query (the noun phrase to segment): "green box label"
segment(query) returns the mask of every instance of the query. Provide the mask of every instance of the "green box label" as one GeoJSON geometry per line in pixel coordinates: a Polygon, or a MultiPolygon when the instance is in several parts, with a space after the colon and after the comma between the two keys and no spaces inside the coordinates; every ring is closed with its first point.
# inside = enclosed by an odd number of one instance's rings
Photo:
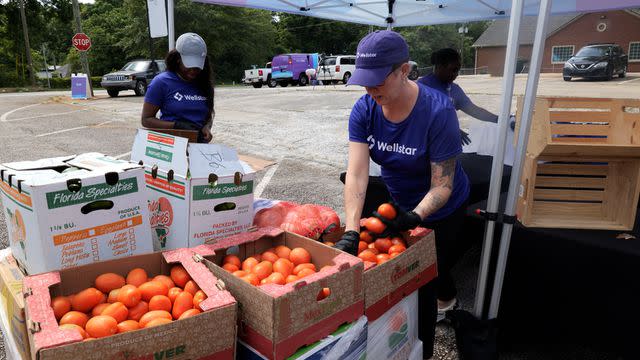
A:
{"type": "Polygon", "coordinates": [[[168,162],[172,162],[172,155],[174,155],[170,152],[165,151],[149,147],[146,147],[145,155],[154,158],[168,162]]]}
{"type": "Polygon", "coordinates": [[[72,192],[65,190],[48,193],[46,195],[48,209],[52,209],[90,202],[98,200],[111,198],[132,193],[138,192],[137,178],[133,178],[125,179],[118,181],[118,183],[112,186],[104,183],[88,186],[84,186],[77,192],[72,192]]]}
{"type": "Polygon", "coordinates": [[[243,182],[238,186],[232,183],[230,184],[220,184],[213,187],[209,185],[198,185],[193,187],[193,193],[192,200],[203,200],[214,199],[237,196],[247,195],[253,192],[253,181],[249,181],[247,182],[243,182]]]}

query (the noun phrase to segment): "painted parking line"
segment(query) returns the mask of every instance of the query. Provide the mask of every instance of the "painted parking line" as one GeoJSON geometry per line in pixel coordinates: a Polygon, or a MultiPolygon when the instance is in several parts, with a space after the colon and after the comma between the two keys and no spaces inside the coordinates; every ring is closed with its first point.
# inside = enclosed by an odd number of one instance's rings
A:
{"type": "Polygon", "coordinates": [[[120,159],[130,155],[131,153],[132,152],[128,152],[115,156],[116,159],[120,159]]]}
{"type": "Polygon", "coordinates": [[[7,122],[8,120],[7,121],[8,116],[17,111],[18,111],[36,106],[40,105],[40,103],[36,104],[33,104],[25,106],[11,110],[0,115],[0,122],[7,122]]]}
{"type": "Polygon", "coordinates": [[[623,81],[617,83],[618,85],[620,84],[624,84],[635,81],[640,80],[640,76],[639,78],[636,78],[623,81]]]}
{"type": "Polygon", "coordinates": [[[114,122],[116,120],[109,120],[111,121],[106,121],[102,123],[95,125],[83,126],[66,129],[64,129],[52,132],[37,135],[34,137],[41,137],[58,134],[73,131],[84,129],[86,128],[99,127],[108,123],[114,122]]]}
{"type": "Polygon", "coordinates": [[[259,183],[254,190],[254,198],[259,198],[266,187],[270,181],[277,169],[279,165],[282,161],[284,158],[278,160],[275,165],[271,166],[267,171],[259,183]]]}
{"type": "Polygon", "coordinates": [[[39,118],[50,117],[54,116],[65,115],[78,112],[87,111],[89,110],[87,109],[77,109],[79,110],[74,110],[65,112],[55,113],[51,113],[40,115],[27,117],[10,119],[5,120],[4,122],[12,122],[24,120],[29,120],[39,118]]]}

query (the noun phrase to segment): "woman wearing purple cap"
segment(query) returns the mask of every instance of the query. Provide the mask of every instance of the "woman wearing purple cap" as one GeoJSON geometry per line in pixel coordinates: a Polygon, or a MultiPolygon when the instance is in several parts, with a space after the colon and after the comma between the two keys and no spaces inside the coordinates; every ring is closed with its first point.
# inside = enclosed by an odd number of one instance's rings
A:
{"type": "MultiPolygon", "coordinates": [[[[450,100],[442,94],[409,80],[409,53],[406,41],[397,33],[390,31],[376,31],[365,36],[359,43],[356,56],[356,69],[348,84],[365,86],[367,93],[354,104],[349,121],[349,154],[344,193],[346,220],[346,231],[335,247],[353,253],[357,251],[359,239],[359,226],[368,180],[370,158],[381,167],[381,175],[395,204],[398,216],[392,221],[385,220],[390,230],[405,231],[421,225],[435,230],[439,278],[435,281],[439,301],[454,307],[456,291],[450,272],[452,264],[446,256],[455,242],[463,217],[470,188],[467,177],[455,157],[462,151],[458,120],[450,100]]],[[[419,337],[424,343],[424,358],[431,358],[436,318],[436,298],[433,284],[428,284],[419,291],[419,337]]]]}
{"type": "Polygon", "coordinates": [[[213,118],[215,114],[213,109],[214,99],[214,91],[212,73],[207,54],[207,48],[203,39],[195,33],[184,33],[176,40],[176,49],[169,51],[165,60],[168,69],[154,78],[150,84],[145,95],[141,118],[143,127],[152,128],[190,130],[198,131],[198,142],[208,143],[212,140],[211,127],[213,118]],[[156,117],[159,110],[161,113],[160,118],[156,117]]]}

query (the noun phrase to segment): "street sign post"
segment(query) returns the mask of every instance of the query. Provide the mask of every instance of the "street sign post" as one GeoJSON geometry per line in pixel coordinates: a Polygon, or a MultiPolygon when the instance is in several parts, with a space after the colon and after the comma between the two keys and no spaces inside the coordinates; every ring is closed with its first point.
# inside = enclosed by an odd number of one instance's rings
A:
{"type": "Polygon", "coordinates": [[[91,46],[91,41],[89,37],[86,34],[82,33],[76,33],[72,38],[72,43],[75,48],[80,51],[87,51],[91,46]]]}

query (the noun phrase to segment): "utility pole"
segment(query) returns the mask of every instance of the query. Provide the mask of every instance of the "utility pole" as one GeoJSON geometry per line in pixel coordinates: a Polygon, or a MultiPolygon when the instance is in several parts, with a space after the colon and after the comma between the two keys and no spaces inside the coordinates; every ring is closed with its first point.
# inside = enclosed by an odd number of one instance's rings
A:
{"type": "MultiPolygon", "coordinates": [[[[84,73],[86,74],[88,78],[89,86],[91,97],[94,97],[94,95],[89,66],[86,51],[81,51],[80,54],[81,61],[84,73]]],[[[73,10],[75,21],[76,29],[76,33],[82,33],[82,27],[81,22],[79,5],[78,0],[72,0],[73,10]]]]}
{"type": "Polygon", "coordinates": [[[48,70],[48,66],[46,58],[46,51],[45,44],[42,44],[42,53],[44,60],[45,71],[47,79],[48,86],[49,90],[51,87],[50,83],[50,79],[48,70]]]}
{"type": "Polygon", "coordinates": [[[24,37],[26,53],[26,57],[28,65],[28,72],[30,80],[31,85],[34,86],[36,85],[35,81],[35,77],[33,69],[29,39],[28,32],[27,24],[24,6],[24,0],[19,0],[19,6],[24,37]]]}

